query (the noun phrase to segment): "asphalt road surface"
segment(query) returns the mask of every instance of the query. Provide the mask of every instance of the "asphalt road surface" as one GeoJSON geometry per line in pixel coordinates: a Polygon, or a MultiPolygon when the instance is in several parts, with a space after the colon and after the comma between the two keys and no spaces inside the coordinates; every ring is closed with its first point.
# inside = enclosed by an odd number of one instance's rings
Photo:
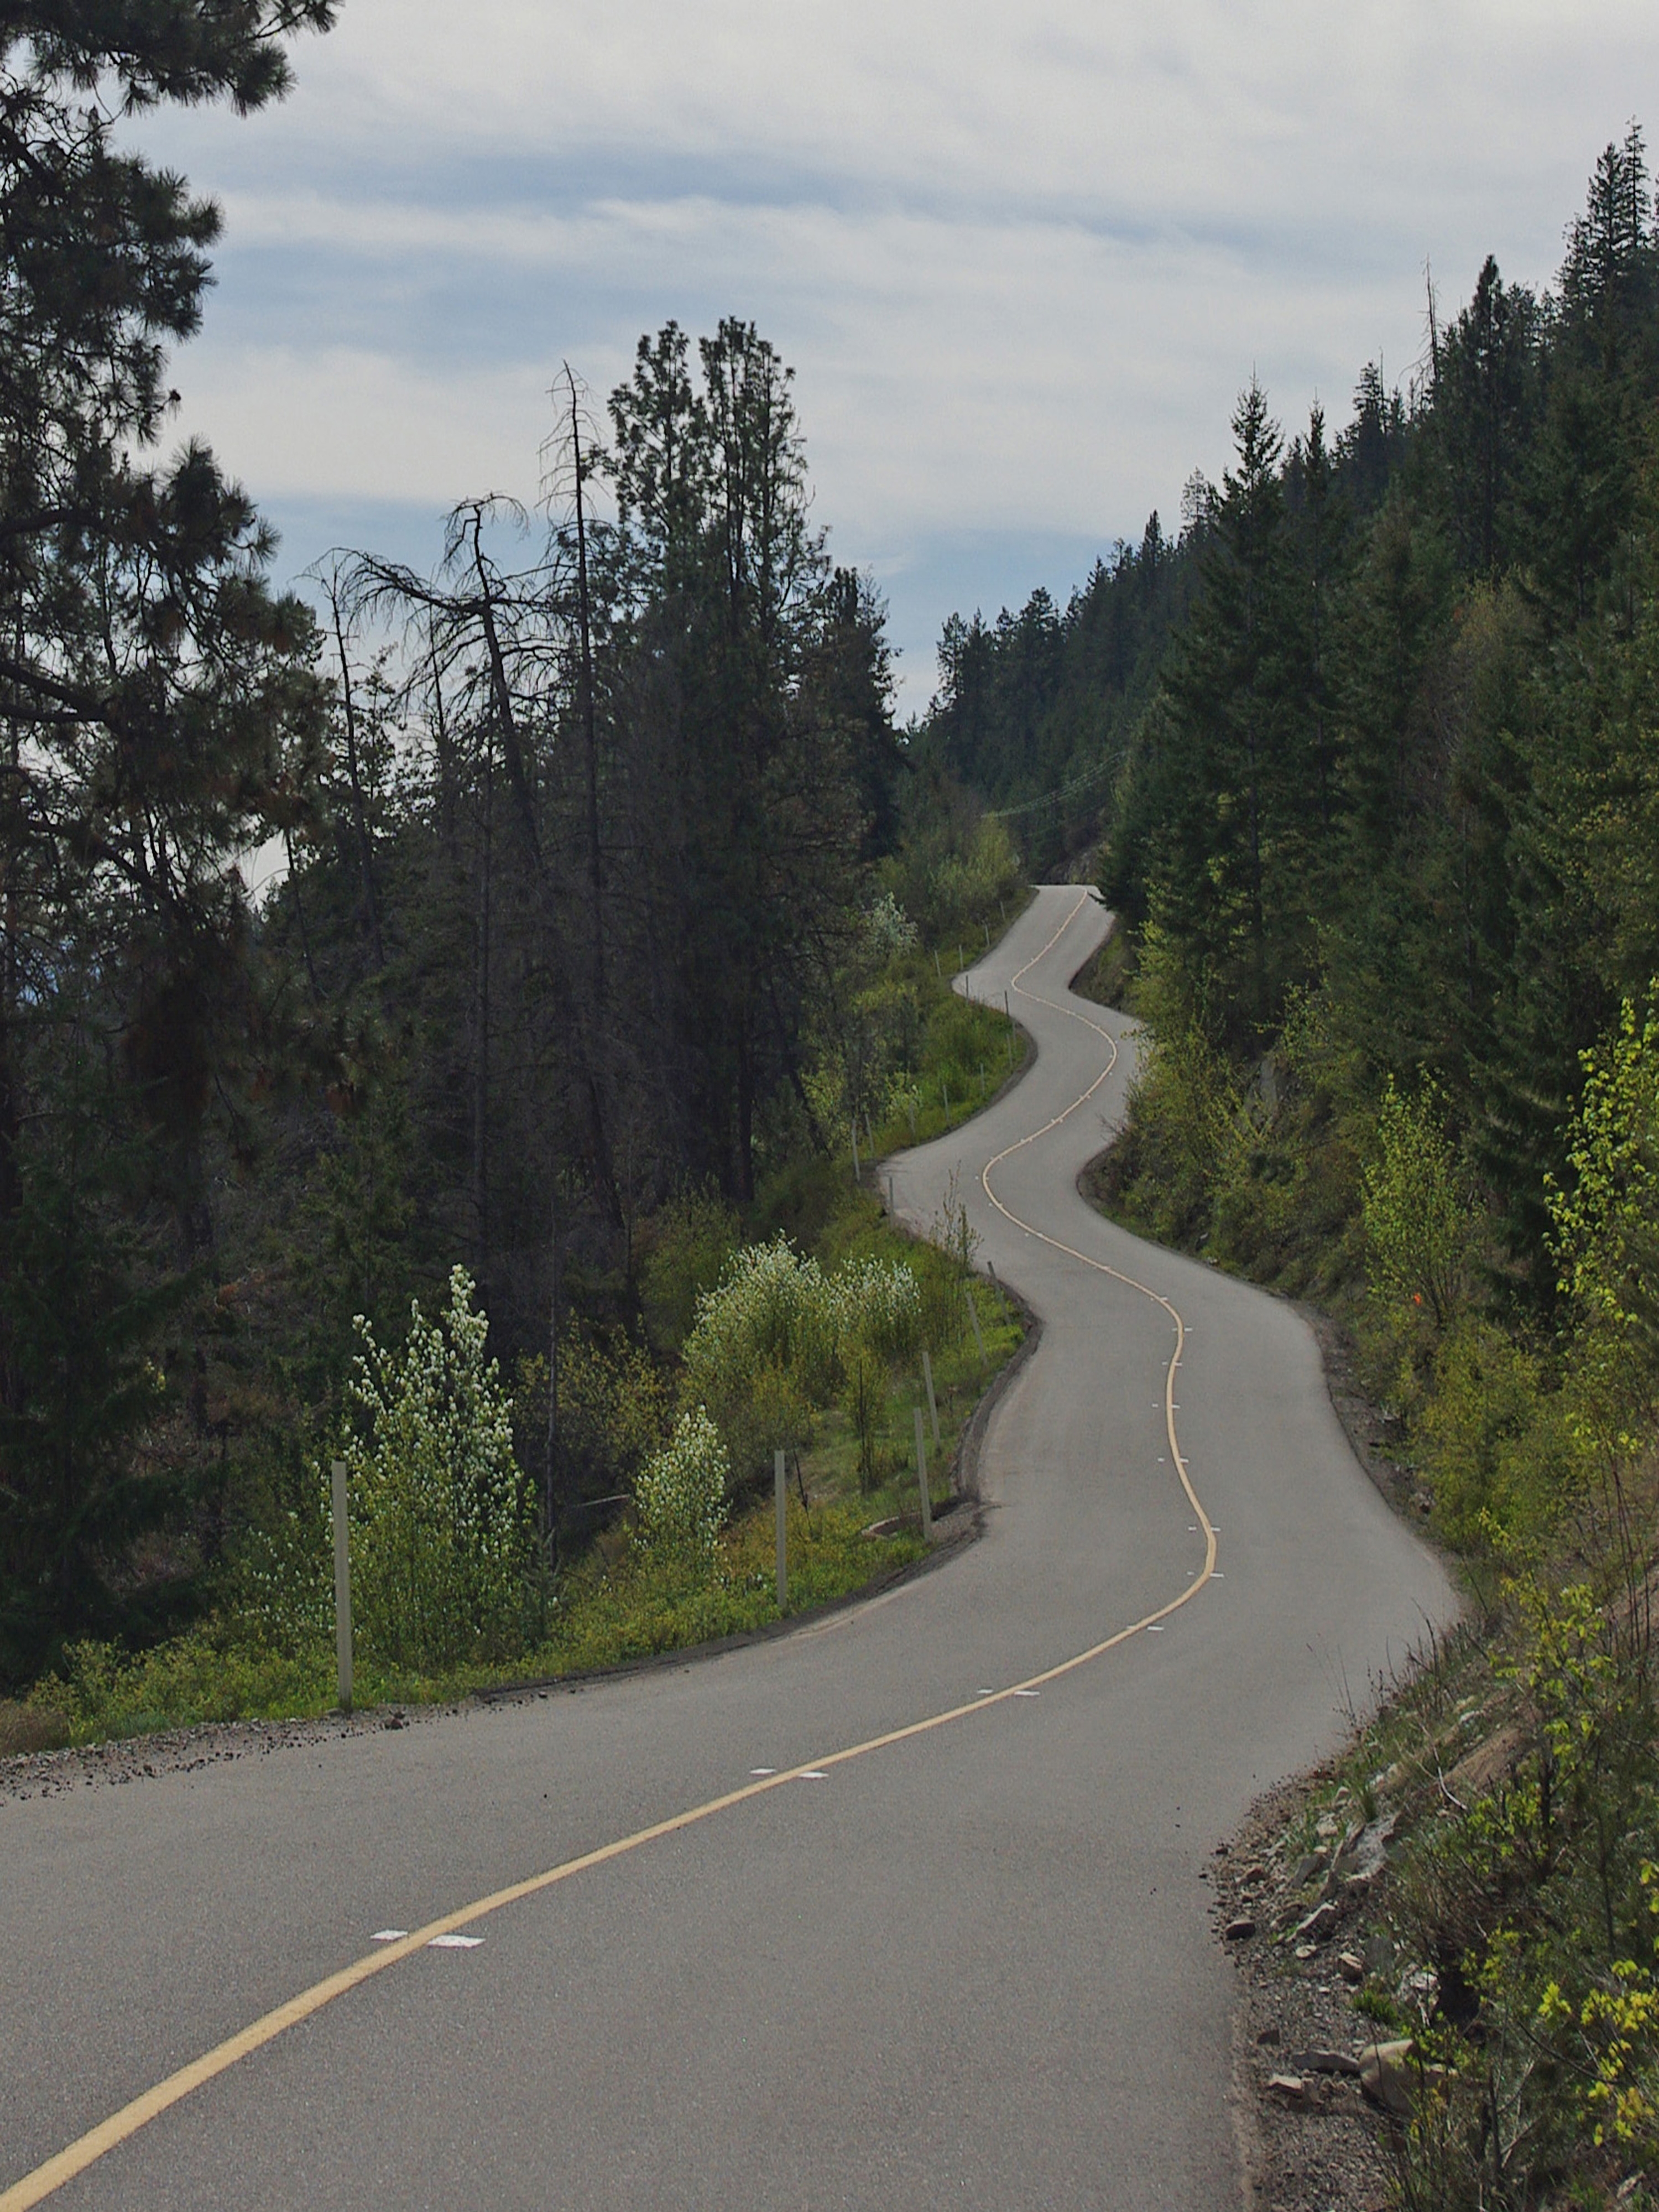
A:
{"type": "Polygon", "coordinates": [[[1107,927],[1091,896],[1046,888],[970,983],[1013,1007],[1040,1047],[1033,1069],[984,1115],[892,1167],[899,1210],[926,1224],[956,1181],[988,1259],[1043,1317],[1042,1344],[995,1410],[981,1459],[986,1533],[932,1573],[797,1633],[682,1667],[158,1779],[0,1805],[0,2212],[46,2199],[63,2210],[483,2207],[488,2212],[854,2208],[1223,2208],[1241,2200],[1230,2092],[1231,1971],[1211,1933],[1200,1869],[1260,1790],[1332,1747],[1374,1679],[1455,1609],[1443,1573],[1382,1504],[1346,1446],[1307,1328],[1288,1307],[1107,1225],[1076,1195],[1075,1177],[1121,1111],[1133,1055],[1123,1022],[1065,989],[1107,927]]]}

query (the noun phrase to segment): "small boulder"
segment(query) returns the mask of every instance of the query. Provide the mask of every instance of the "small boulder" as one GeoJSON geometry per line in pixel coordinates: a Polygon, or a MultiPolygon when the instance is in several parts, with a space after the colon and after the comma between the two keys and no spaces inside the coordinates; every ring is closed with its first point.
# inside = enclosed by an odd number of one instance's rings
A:
{"type": "Polygon", "coordinates": [[[1269,2093],[1276,2095],[1288,2105],[1304,2108],[1311,2100],[1312,2084],[1300,2075],[1275,2073],[1269,2076],[1266,2086],[1269,2093]]]}
{"type": "Polygon", "coordinates": [[[1442,2065],[1423,2063],[1413,2059],[1414,2045],[1411,2038],[1366,2046],[1360,2055],[1359,2081],[1362,2090],[1371,2101],[1400,2117],[1407,2117],[1423,2087],[1445,2081],[1449,2070],[1442,2065]]]}
{"type": "Polygon", "coordinates": [[[1358,1985],[1364,1981],[1366,1972],[1364,1959],[1352,1951],[1345,1951],[1339,1954],[1337,1962],[1340,1972],[1344,1980],[1352,1985],[1358,1985]]]}
{"type": "Polygon", "coordinates": [[[1320,1943],[1329,1940],[1338,1926],[1340,1916],[1334,1904],[1327,1902],[1320,1905],[1297,1924],[1294,1931],[1297,1938],[1320,1943]]]}
{"type": "Polygon", "coordinates": [[[1291,2063],[1303,2072],[1316,2075],[1357,2077],[1361,2071],[1359,2061],[1347,2054],[1323,2049],[1316,2049],[1294,2053],[1291,2063]]]}
{"type": "Polygon", "coordinates": [[[1223,1940],[1231,1942],[1245,1941],[1256,1933],[1256,1923],[1254,1918],[1244,1914],[1235,1917],[1228,1923],[1223,1931],[1223,1940]]]}

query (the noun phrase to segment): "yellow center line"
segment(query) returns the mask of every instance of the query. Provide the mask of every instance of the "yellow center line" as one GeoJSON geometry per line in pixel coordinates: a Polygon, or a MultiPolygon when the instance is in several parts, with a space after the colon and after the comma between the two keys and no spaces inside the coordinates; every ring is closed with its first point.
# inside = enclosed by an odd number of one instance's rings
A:
{"type": "MultiPolygon", "coordinates": [[[[1022,980],[1058,944],[1090,899],[1085,890],[1044,945],[1013,975],[1011,988],[1014,993],[1080,1023],[1106,1042],[1112,1055],[1092,1085],[1051,1120],[989,1159],[980,1177],[988,1200],[1014,1226],[1052,1249],[1139,1293],[1164,1310],[1175,1325],[1175,1341],[1166,1371],[1164,1399],[1166,1432],[1173,1464],[1206,1538],[1206,1565],[1203,1571],[1167,1612],[1187,1603],[1213,1572],[1217,1553],[1217,1534],[1194,1489],[1177,1438],[1173,1391],[1188,1331],[1182,1316],[1170,1298],[1138,1279],[1045,1233],[1016,1214],[998,1195],[991,1182],[992,1170],[1053,1131],[1095,1096],[1115,1068],[1119,1056],[1117,1042],[1103,1026],[1074,1007],[1022,988],[1022,980]]],[[[1084,1656],[1079,1664],[1111,1647],[1109,1643],[1084,1656]]],[[[1123,1632],[1131,1635],[1146,1623],[1123,1632]]]]}
{"type": "Polygon", "coordinates": [[[989,1182],[990,1170],[1057,1127],[1096,1094],[1116,1065],[1117,1046],[1108,1031],[1082,1014],[1020,988],[1020,980],[1058,943],[1088,899],[1086,892],[1047,944],[1016,973],[1012,987],[1022,995],[1083,1022],[1108,1042],[1113,1056],[1093,1085],[1060,1115],[988,1162],[981,1180],[991,1203],[1013,1224],[1055,1249],[1150,1297],[1172,1316],[1177,1338],[1166,1376],[1164,1402],[1168,1437],[1181,1482],[1206,1534],[1206,1566],[1176,1597],[1075,1656],[1006,1687],[744,1785],[479,1899],[372,1953],[301,1992],[155,2085],[0,2194],[0,2212],[28,2212],[177,2104],[334,2001],[445,1936],[460,1931],[500,1910],[795,1781],[937,1730],[1050,1684],[1086,1666],[1183,1607],[1204,1589],[1214,1568],[1218,1539],[1194,1492],[1176,1440],[1172,1388],[1186,1333],[1180,1314],[1162,1294],[1024,1223],[998,1198],[989,1182]]]}

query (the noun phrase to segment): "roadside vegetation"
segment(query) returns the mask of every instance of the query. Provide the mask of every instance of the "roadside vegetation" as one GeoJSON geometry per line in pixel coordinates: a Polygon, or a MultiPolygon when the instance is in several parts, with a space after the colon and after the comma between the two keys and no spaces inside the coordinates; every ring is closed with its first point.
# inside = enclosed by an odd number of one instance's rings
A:
{"type": "MultiPolygon", "coordinates": [[[[776,1620],[773,1453],[788,1455],[788,1604],[792,1614],[860,1590],[924,1558],[914,1440],[914,1411],[923,1408],[933,1509],[951,1510],[961,1433],[984,1390],[1023,1340],[1017,1310],[972,1271],[975,1237],[954,1195],[921,1243],[896,1230],[852,1158],[854,1112],[865,1146],[937,1133],[977,1106],[980,1066],[1010,1063],[1012,1028],[999,1012],[963,1004],[887,890],[873,908],[871,956],[852,980],[852,1054],[809,1070],[809,1094],[849,1133],[845,1158],[805,1146],[782,1159],[748,1209],[728,1204],[711,1182],[665,1201],[639,1225],[636,1327],[630,1330],[569,1318],[559,1338],[558,1452],[594,1502],[567,1510],[549,1544],[542,1484],[550,1402],[546,1358],[526,1354],[507,1378],[489,1352],[489,1323],[467,1269],[457,1263],[435,1315],[414,1300],[404,1331],[384,1345],[364,1316],[339,1411],[288,1491],[268,1497],[238,1532],[204,1620],[156,1644],[76,1638],[21,1696],[0,1704],[0,1754],[216,1720],[320,1715],[336,1702],[329,1465],[337,1453],[348,1465],[358,1702],[374,1705],[449,1699],[479,1687],[605,1668],[765,1626],[776,1620]]],[[[1022,896],[1006,848],[989,830],[974,841],[981,869],[947,876],[952,926],[1012,910],[1022,896]]]]}
{"type": "MultiPolygon", "coordinates": [[[[903,1493],[908,1392],[926,1348],[953,1430],[977,1381],[964,1265],[896,1239],[854,1180],[854,1157],[959,1122],[1014,1057],[1008,1024],[952,996],[950,977],[1021,898],[1020,860],[1003,826],[895,721],[884,611],[868,579],[836,563],[816,519],[791,369],[750,322],[650,332],[608,396],[564,374],[553,397],[537,512],[482,494],[434,522],[428,565],[339,550],[294,595],[268,588],[272,533],[199,443],[170,459],[173,346],[200,322],[219,212],[126,144],[127,118],[172,100],[253,111],[281,96],[331,0],[203,11],[161,0],[0,34],[0,194],[9,376],[0,403],[8,767],[0,826],[0,1745],[216,1715],[313,1711],[331,1697],[328,1468],[346,1461],[363,1697],[444,1695],[471,1682],[605,1663],[764,1623],[771,1603],[758,1492],[785,1443],[797,1498],[795,1603],[841,1595],[916,1556],[903,1493]],[[805,1334],[760,1325],[793,1283],[805,1334]],[[259,897],[248,890],[251,854],[281,865],[259,897]]],[[[995,1300],[978,1316],[992,1363],[1016,1334],[995,1300]]]]}
{"type": "MultiPolygon", "coordinates": [[[[1389,395],[1366,373],[1352,427],[1328,443],[1319,416],[1287,448],[1255,385],[1240,400],[1234,470],[1195,502],[1183,548],[1195,587],[1144,713],[1124,741],[1103,819],[1103,890],[1121,916],[1121,944],[1095,963],[1085,986],[1139,1014],[1149,1038],[1126,1133],[1092,1174],[1097,1201],[1131,1227],[1316,1305],[1341,1325],[1409,1509],[1459,1563],[1470,1625],[1385,1705],[1343,1769],[1313,1787],[1263,1875],[1278,1904],[1244,1915],[1286,1976],[1330,1979],[1334,1951],[1349,1947],[1353,2037],[1402,2045],[1390,2132],[1396,2201],[1417,2212],[1659,2203],[1659,1731],[1652,1601],[1659,1568],[1659,912],[1653,897],[1653,736],[1659,702],[1659,226],[1639,131],[1599,162],[1554,295],[1540,300],[1485,267],[1468,307],[1436,326],[1419,381],[1389,395]]],[[[1313,2111],[1312,2089],[1280,2078],[1280,2102],[1313,2111]]]]}

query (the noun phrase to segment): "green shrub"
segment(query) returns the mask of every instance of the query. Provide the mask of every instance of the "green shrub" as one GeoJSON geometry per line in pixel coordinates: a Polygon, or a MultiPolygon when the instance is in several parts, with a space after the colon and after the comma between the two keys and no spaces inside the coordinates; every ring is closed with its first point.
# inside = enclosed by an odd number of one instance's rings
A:
{"type": "Polygon", "coordinates": [[[714,1287],[738,1242],[737,1218],[711,1188],[686,1193],[659,1210],[651,1219],[648,1243],[641,1267],[641,1297],[652,1343],[662,1352],[677,1353],[694,1323],[699,1297],[714,1287]]]}
{"type": "Polygon", "coordinates": [[[1461,1550],[1514,1565],[1533,1555],[1571,1493],[1571,1445],[1559,1395],[1547,1389],[1543,1363],[1488,1320],[1467,1316],[1455,1323],[1438,1348],[1429,1390],[1413,1431],[1443,1532],[1461,1550]]]}
{"type": "Polygon", "coordinates": [[[890,1362],[915,1358],[921,1341],[922,1302],[915,1269],[902,1261],[851,1258],[837,1270],[830,1281],[836,1319],[837,1364],[843,1366],[861,1350],[890,1362]]]}
{"type": "Polygon", "coordinates": [[[742,1403],[762,1370],[770,1367],[793,1375],[804,1397],[814,1401],[825,1394],[834,1377],[837,1331],[833,1296],[817,1261],[799,1254],[781,1234],[769,1243],[744,1247],[730,1256],[717,1287],[699,1297],[694,1326],[683,1347],[687,1397],[708,1407],[720,1419],[721,1410],[742,1403]]]}
{"type": "Polygon", "coordinates": [[[699,1577],[713,1574],[720,1534],[727,1517],[730,1462],[722,1437],[706,1412],[699,1406],[680,1415],[670,1443],[647,1462],[635,1484],[636,1543],[641,1553],[663,1563],[680,1565],[699,1577]]]}
{"type": "Polygon", "coordinates": [[[495,1361],[485,1359],[488,1319],[472,1307],[474,1287],[464,1267],[451,1270],[449,1305],[439,1322],[428,1322],[413,1301],[409,1336],[400,1353],[381,1350],[366,1321],[349,1393],[368,1418],[369,1436],[349,1436],[343,1448],[349,1482],[354,1621],[364,1652],[401,1666],[434,1668],[505,1650],[521,1630],[526,1577],[533,1554],[530,1496],[513,1453],[511,1408],[495,1361]]]}
{"type": "MultiPolygon", "coordinates": [[[[574,1326],[562,1334],[559,1348],[557,1433],[561,1484],[567,1497],[609,1495],[632,1483],[648,1456],[664,1443],[672,1425],[672,1392],[667,1374],[647,1351],[620,1331],[599,1335],[574,1326]]],[[[545,1451],[548,1371],[545,1357],[539,1354],[520,1361],[513,1402],[515,1432],[521,1440],[520,1464],[541,1465],[545,1451]]]]}
{"type": "Polygon", "coordinates": [[[1586,1079],[1581,1103],[1568,1127],[1568,1181],[1549,1184],[1553,1252],[1573,1323],[1577,1413],[1587,1443],[1625,1459],[1642,1453],[1659,1417],[1659,1011],[1641,1017],[1627,1000],[1613,1032],[1581,1058],[1586,1079]]]}
{"type": "Polygon", "coordinates": [[[112,1644],[86,1642],[69,1647],[61,1672],[35,1687],[27,1709],[44,1712],[76,1743],[128,1736],[161,1729],[236,1719],[250,1714],[298,1717],[322,1712],[333,1704],[336,1690],[333,1651],[321,1642],[283,1650],[251,1639],[235,1624],[214,1621],[136,1656],[112,1644]]]}
{"type": "Polygon", "coordinates": [[[1372,1294],[1395,1307],[1425,1310],[1437,1328],[1443,1328],[1465,1302],[1472,1208],[1451,1144],[1444,1133],[1439,1097],[1429,1085],[1407,1097],[1389,1077],[1378,1114],[1375,1151],[1362,1170],[1364,1218],[1372,1294]]]}

